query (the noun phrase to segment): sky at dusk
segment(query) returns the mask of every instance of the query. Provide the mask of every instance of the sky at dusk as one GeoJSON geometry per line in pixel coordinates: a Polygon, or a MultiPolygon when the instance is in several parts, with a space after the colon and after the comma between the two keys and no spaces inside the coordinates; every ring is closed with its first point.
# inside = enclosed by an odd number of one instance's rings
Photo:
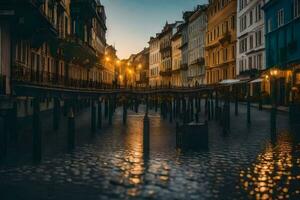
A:
{"type": "Polygon", "coordinates": [[[107,25],[108,29],[107,34],[107,40],[108,44],[115,45],[119,59],[128,58],[130,55],[138,52],[148,45],[149,37],[155,35],[155,33],[160,32],[167,20],[170,24],[176,20],[182,20],[182,11],[191,10],[198,4],[202,4],[207,3],[207,0],[101,0],[102,4],[105,6],[107,18],[107,25]]]}

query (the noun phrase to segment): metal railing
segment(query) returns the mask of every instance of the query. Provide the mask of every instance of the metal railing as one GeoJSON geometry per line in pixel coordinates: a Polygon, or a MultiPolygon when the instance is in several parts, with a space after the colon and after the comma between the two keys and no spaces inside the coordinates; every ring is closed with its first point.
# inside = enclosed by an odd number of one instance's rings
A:
{"type": "Polygon", "coordinates": [[[39,71],[22,66],[14,66],[13,69],[12,80],[16,82],[28,84],[33,84],[43,86],[65,87],[80,88],[102,89],[107,89],[116,88],[112,84],[104,83],[97,81],[89,80],[85,80],[73,78],[68,78],[67,76],[49,72],[43,71],[39,71]]]}

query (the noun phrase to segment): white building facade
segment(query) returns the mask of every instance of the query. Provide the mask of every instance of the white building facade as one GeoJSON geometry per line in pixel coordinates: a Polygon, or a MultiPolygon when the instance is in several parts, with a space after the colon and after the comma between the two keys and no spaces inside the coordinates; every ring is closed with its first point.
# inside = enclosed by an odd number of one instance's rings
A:
{"type": "Polygon", "coordinates": [[[149,85],[152,87],[160,84],[161,83],[160,72],[161,57],[160,54],[160,42],[158,38],[156,37],[151,37],[149,43],[149,49],[150,47],[149,54],[149,85]]]}
{"type": "Polygon", "coordinates": [[[265,49],[264,36],[265,32],[264,15],[263,10],[261,9],[265,2],[265,0],[239,0],[237,8],[237,48],[236,71],[238,78],[245,77],[249,78],[259,73],[260,71],[265,69],[265,49]]]}
{"type": "Polygon", "coordinates": [[[188,31],[188,81],[190,85],[194,85],[205,84],[205,63],[204,59],[205,55],[205,39],[206,29],[207,25],[206,6],[198,6],[196,10],[194,12],[189,18],[188,31]]]}

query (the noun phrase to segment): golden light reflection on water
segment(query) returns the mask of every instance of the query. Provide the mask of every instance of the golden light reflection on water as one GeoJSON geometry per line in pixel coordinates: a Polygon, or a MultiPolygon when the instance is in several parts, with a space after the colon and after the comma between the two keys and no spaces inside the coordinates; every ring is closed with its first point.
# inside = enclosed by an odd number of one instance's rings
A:
{"type": "MultiPolygon", "coordinates": [[[[142,191],[139,186],[143,185],[145,180],[145,174],[147,170],[151,171],[154,174],[158,181],[162,182],[166,182],[169,180],[169,176],[170,166],[165,162],[156,163],[149,166],[149,152],[144,152],[143,145],[143,138],[142,129],[143,125],[141,120],[139,119],[137,120],[129,121],[127,134],[125,138],[125,146],[126,148],[122,155],[118,155],[118,157],[122,157],[121,162],[118,166],[121,172],[121,182],[128,185],[127,194],[132,197],[136,197],[140,195],[142,191]]],[[[155,194],[155,191],[150,190],[146,193],[151,196],[155,194]]]]}
{"type": "Polygon", "coordinates": [[[295,187],[294,186],[300,183],[298,178],[299,168],[300,166],[297,158],[295,159],[292,154],[293,148],[292,139],[288,133],[284,133],[278,137],[278,141],[276,145],[268,144],[264,152],[258,156],[256,161],[251,168],[246,168],[248,169],[240,171],[240,178],[241,186],[252,198],[259,199],[289,199],[291,195],[295,195],[299,194],[299,188],[295,187]],[[293,166],[293,161],[295,164],[295,160],[298,166],[293,166]]]}

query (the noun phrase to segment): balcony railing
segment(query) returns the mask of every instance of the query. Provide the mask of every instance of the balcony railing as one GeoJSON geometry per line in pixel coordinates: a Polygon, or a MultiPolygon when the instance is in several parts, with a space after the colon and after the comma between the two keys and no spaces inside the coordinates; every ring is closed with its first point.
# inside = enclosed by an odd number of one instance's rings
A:
{"type": "Polygon", "coordinates": [[[185,64],[181,64],[180,66],[180,70],[186,71],[187,69],[188,71],[188,64],[186,62],[185,64]]]}
{"type": "Polygon", "coordinates": [[[160,71],[160,76],[171,76],[172,74],[172,70],[171,69],[168,69],[160,71]]]}
{"type": "Polygon", "coordinates": [[[19,66],[14,66],[13,69],[13,76],[12,78],[14,82],[25,84],[28,84],[44,86],[59,87],[83,88],[103,89],[108,88],[112,88],[112,84],[103,83],[98,81],[89,80],[85,80],[73,78],[69,78],[66,76],[44,71],[39,71],[31,69],[27,67],[19,66]]]}
{"type": "Polygon", "coordinates": [[[230,32],[226,31],[228,32],[223,33],[219,39],[219,43],[222,44],[224,44],[226,42],[230,42],[231,40],[231,36],[230,32]]]}

